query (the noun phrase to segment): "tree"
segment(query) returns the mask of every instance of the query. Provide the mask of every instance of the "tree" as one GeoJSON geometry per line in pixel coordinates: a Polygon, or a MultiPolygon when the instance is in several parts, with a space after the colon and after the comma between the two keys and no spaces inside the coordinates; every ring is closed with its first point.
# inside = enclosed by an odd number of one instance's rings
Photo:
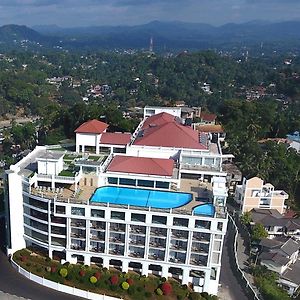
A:
{"type": "Polygon", "coordinates": [[[248,210],[247,212],[243,213],[241,217],[240,218],[242,224],[245,225],[249,225],[252,220],[251,214],[248,210]]]}
{"type": "Polygon", "coordinates": [[[262,240],[260,239],[264,238],[268,237],[268,233],[264,227],[261,223],[257,223],[252,227],[251,234],[251,238],[254,240],[262,240]]]}

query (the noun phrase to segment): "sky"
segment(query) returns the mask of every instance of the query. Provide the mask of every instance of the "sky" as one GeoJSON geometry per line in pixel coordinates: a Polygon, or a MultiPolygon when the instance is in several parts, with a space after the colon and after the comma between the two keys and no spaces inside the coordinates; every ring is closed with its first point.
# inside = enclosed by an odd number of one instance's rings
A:
{"type": "Polygon", "coordinates": [[[254,20],[275,21],[300,20],[300,0],[0,0],[0,25],[9,24],[20,24],[29,26],[38,25],[51,25],[55,24],[62,27],[94,26],[101,25],[134,25],[147,23],[154,20],[165,21],[178,21],[200,23],[206,23],[218,26],[227,23],[241,23],[254,20]]]}

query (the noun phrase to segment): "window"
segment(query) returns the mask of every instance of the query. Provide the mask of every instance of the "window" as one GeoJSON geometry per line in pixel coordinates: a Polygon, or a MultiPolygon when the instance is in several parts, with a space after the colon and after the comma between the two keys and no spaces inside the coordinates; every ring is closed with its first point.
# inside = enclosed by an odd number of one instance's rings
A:
{"type": "Polygon", "coordinates": [[[157,181],[156,184],[156,188],[167,189],[169,189],[169,182],[161,182],[157,181]]]}
{"type": "Polygon", "coordinates": [[[101,210],[91,209],[91,215],[92,217],[103,218],[105,217],[105,213],[104,210],[101,210]]]}
{"type": "Polygon", "coordinates": [[[125,220],[125,212],[121,212],[113,211],[111,213],[111,219],[125,220]]]}
{"type": "Polygon", "coordinates": [[[152,223],[157,224],[162,224],[166,225],[167,223],[167,217],[159,216],[153,216],[152,219],[152,223]]]}
{"type": "Polygon", "coordinates": [[[217,229],[220,231],[222,231],[223,227],[223,222],[218,222],[217,229]]]}
{"type": "Polygon", "coordinates": [[[111,184],[117,184],[118,182],[118,178],[110,177],[108,177],[108,183],[111,184]]]}
{"type": "Polygon", "coordinates": [[[142,180],[138,180],[138,184],[137,184],[138,186],[149,187],[154,187],[154,181],[142,180]]]}
{"type": "Polygon", "coordinates": [[[74,215],[84,216],[85,214],[85,208],[73,207],[71,209],[71,214],[74,215]]]}
{"type": "Polygon", "coordinates": [[[197,228],[210,229],[211,223],[210,221],[198,220],[196,220],[195,224],[195,228],[197,228]]]}
{"type": "Polygon", "coordinates": [[[216,277],[217,273],[216,268],[211,268],[211,272],[210,279],[212,280],[216,280],[216,277]]]}
{"type": "Polygon", "coordinates": [[[131,215],[131,221],[138,222],[144,222],[145,224],[145,220],[146,216],[143,214],[139,214],[133,213],[131,215]]]}
{"type": "Polygon", "coordinates": [[[57,205],[56,208],[56,213],[59,214],[65,214],[65,206],[61,206],[57,205]]]}
{"type": "Polygon", "coordinates": [[[136,182],[136,180],[134,179],[120,178],[119,183],[121,185],[135,186],[136,182]]]}
{"type": "Polygon", "coordinates": [[[178,218],[174,218],[173,221],[173,225],[177,226],[188,227],[188,223],[189,221],[188,219],[178,218]]]}

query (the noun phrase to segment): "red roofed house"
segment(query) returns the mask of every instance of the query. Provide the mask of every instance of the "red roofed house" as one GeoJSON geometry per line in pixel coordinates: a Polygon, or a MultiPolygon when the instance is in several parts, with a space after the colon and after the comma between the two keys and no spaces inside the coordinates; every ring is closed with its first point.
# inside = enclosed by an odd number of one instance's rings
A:
{"type": "Polygon", "coordinates": [[[200,124],[206,124],[215,125],[216,117],[218,117],[214,114],[209,113],[201,112],[200,118],[201,120],[200,124]]]}
{"type": "Polygon", "coordinates": [[[169,158],[177,154],[179,150],[185,149],[201,151],[208,151],[206,140],[201,138],[201,136],[198,131],[194,130],[189,126],[186,126],[182,124],[179,118],[164,112],[159,114],[148,117],[137,129],[133,136],[134,140],[128,149],[128,154],[135,156],[169,158]]]}
{"type": "Polygon", "coordinates": [[[94,147],[95,149],[96,154],[99,154],[99,150],[100,146],[99,146],[101,135],[107,130],[108,126],[106,123],[94,119],[86,122],[81,125],[75,130],[76,136],[76,152],[85,152],[87,146],[88,147],[94,147]]]}
{"type": "Polygon", "coordinates": [[[110,153],[126,153],[126,148],[129,143],[130,143],[131,139],[131,134],[129,133],[123,133],[117,132],[113,133],[109,132],[105,132],[101,135],[100,140],[100,148],[103,149],[109,149],[110,153]]]}
{"type": "Polygon", "coordinates": [[[111,161],[106,170],[106,177],[108,181],[106,184],[125,185],[153,188],[170,189],[171,185],[179,187],[179,180],[176,174],[174,161],[170,159],[150,158],[116,155],[111,161]]]}

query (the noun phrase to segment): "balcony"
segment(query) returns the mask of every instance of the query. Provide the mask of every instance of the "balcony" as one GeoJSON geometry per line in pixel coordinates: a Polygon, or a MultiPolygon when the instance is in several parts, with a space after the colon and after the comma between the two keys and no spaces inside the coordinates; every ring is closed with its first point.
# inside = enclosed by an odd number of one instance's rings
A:
{"type": "Polygon", "coordinates": [[[91,232],[90,239],[93,240],[97,240],[104,241],[105,239],[105,234],[101,232],[97,233],[98,232],[91,232]]]}
{"type": "Polygon", "coordinates": [[[86,237],[86,233],[85,230],[73,230],[72,228],[71,233],[72,234],[70,234],[72,238],[80,239],[84,239],[85,241],[86,237]]]}
{"type": "Polygon", "coordinates": [[[208,255],[209,250],[209,246],[201,243],[197,243],[193,242],[192,244],[191,251],[196,253],[200,253],[204,255],[208,255]]]}
{"type": "Polygon", "coordinates": [[[203,243],[209,243],[210,241],[210,234],[202,233],[198,233],[194,232],[193,236],[193,240],[201,241],[203,243]]]}
{"type": "Polygon", "coordinates": [[[186,251],[187,249],[187,243],[185,242],[177,243],[175,242],[174,244],[174,241],[171,241],[170,249],[172,249],[176,251],[186,251]]]}
{"type": "Polygon", "coordinates": [[[91,252],[104,253],[105,246],[104,243],[91,242],[90,249],[91,252]]]}
{"type": "Polygon", "coordinates": [[[71,223],[71,227],[84,228],[86,227],[86,225],[85,221],[73,221],[72,219],[71,223]]]}
{"type": "Polygon", "coordinates": [[[187,231],[173,230],[172,231],[172,238],[174,238],[182,240],[187,240],[188,238],[188,233],[187,231]]]}
{"type": "Polygon", "coordinates": [[[149,259],[155,260],[158,261],[164,261],[165,254],[164,253],[164,252],[155,253],[151,252],[153,253],[149,253],[149,259]]]}
{"type": "Polygon", "coordinates": [[[101,230],[105,230],[106,226],[105,222],[95,221],[93,222],[91,222],[90,225],[92,229],[101,230]]]}
{"type": "Polygon", "coordinates": [[[70,248],[74,250],[84,251],[85,249],[85,242],[79,242],[78,244],[78,241],[72,239],[71,242],[71,246],[70,248]]]}
{"type": "Polygon", "coordinates": [[[152,227],[150,231],[150,235],[157,237],[166,237],[167,235],[167,229],[159,228],[154,228],[152,227]]]}
{"type": "Polygon", "coordinates": [[[166,246],[166,242],[165,240],[156,238],[154,239],[151,238],[150,242],[149,243],[149,247],[154,248],[165,248],[166,246]]]}
{"type": "Polygon", "coordinates": [[[186,255],[178,255],[178,253],[172,251],[171,253],[170,251],[170,255],[169,262],[174,263],[179,263],[184,264],[186,260],[186,255]]]}
{"type": "Polygon", "coordinates": [[[134,236],[130,235],[130,239],[129,242],[131,245],[144,246],[145,244],[145,239],[143,238],[136,238],[136,236],[134,236]]]}
{"type": "Polygon", "coordinates": [[[192,265],[202,266],[206,266],[207,264],[207,257],[206,257],[199,255],[192,254],[191,256],[190,263],[192,265]]]}
{"type": "Polygon", "coordinates": [[[141,235],[145,235],[146,233],[146,227],[142,226],[138,226],[132,225],[130,227],[130,233],[133,233],[141,235]]]}
{"type": "Polygon", "coordinates": [[[124,247],[113,247],[109,249],[109,254],[114,255],[119,255],[123,256],[124,254],[124,247]]]}
{"type": "Polygon", "coordinates": [[[133,247],[129,247],[129,254],[127,254],[131,257],[138,258],[144,258],[144,249],[133,247]]]}
{"type": "Polygon", "coordinates": [[[124,235],[121,235],[117,236],[111,236],[109,239],[109,240],[111,243],[115,243],[120,244],[120,243],[124,244],[125,242],[125,237],[124,235]]]}
{"type": "Polygon", "coordinates": [[[119,232],[125,232],[125,228],[126,228],[125,224],[123,224],[111,223],[110,226],[110,231],[119,232]]]}

